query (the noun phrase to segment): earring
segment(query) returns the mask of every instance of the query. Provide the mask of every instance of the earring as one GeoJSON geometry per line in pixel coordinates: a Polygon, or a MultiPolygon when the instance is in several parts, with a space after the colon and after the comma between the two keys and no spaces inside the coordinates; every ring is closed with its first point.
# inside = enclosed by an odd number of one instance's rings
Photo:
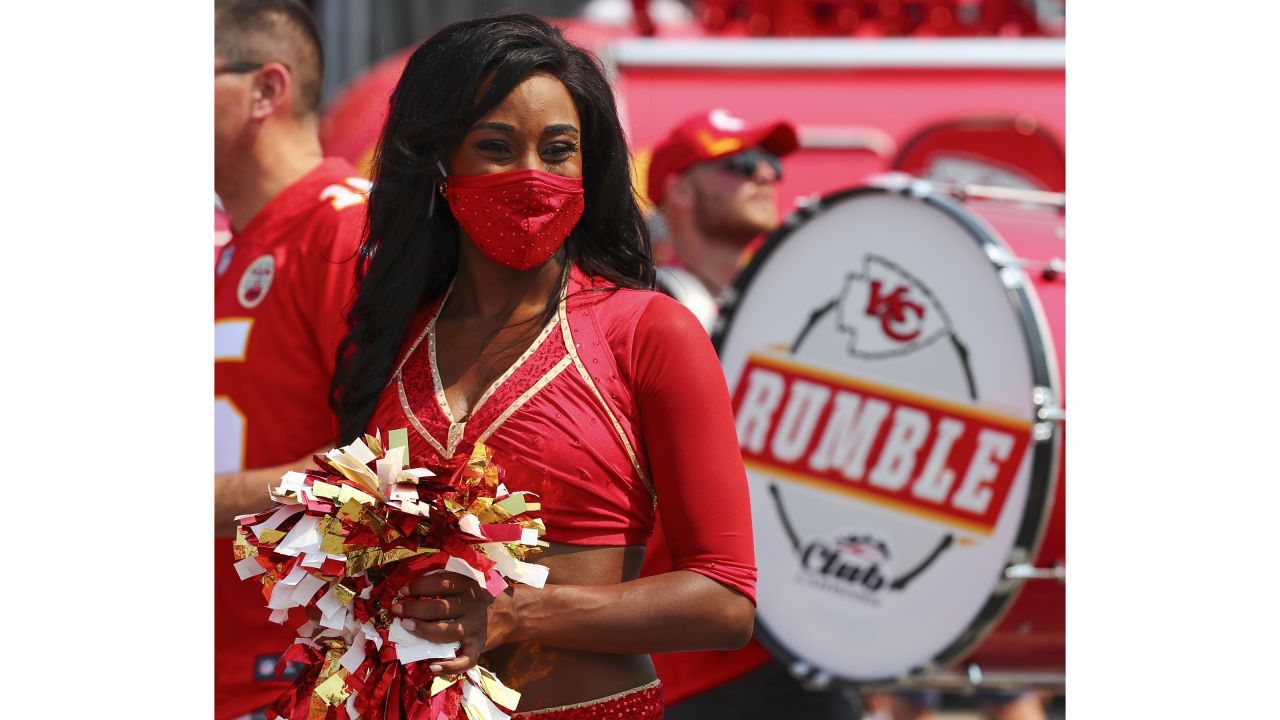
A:
{"type": "MultiPolygon", "coordinates": [[[[436,187],[438,194],[442,197],[447,197],[446,193],[447,185],[447,174],[441,162],[437,159],[436,164],[440,171],[441,175],[440,183],[436,187]]],[[[436,196],[432,193],[429,208],[429,217],[433,217],[436,201],[436,196]]]]}

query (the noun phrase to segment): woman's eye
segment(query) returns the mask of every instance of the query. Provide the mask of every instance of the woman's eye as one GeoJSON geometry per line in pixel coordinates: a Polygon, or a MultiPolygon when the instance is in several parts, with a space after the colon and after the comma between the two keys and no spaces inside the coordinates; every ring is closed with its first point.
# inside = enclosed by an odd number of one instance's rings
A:
{"type": "Polygon", "coordinates": [[[476,142],[475,147],[478,151],[488,154],[497,155],[505,155],[510,153],[509,149],[506,143],[494,140],[476,142]]]}
{"type": "Polygon", "coordinates": [[[569,143],[554,143],[543,150],[542,156],[545,161],[551,164],[556,164],[561,163],[569,159],[572,155],[578,149],[578,145],[569,143]]]}

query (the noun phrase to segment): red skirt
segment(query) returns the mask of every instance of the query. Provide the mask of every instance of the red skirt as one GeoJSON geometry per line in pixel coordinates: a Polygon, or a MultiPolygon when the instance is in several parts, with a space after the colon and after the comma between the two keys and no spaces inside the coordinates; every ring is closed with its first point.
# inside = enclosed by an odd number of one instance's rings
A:
{"type": "Polygon", "coordinates": [[[648,684],[622,693],[582,703],[526,712],[517,712],[512,716],[513,720],[520,718],[535,718],[539,720],[662,720],[664,709],[661,682],[656,680],[648,684]]]}

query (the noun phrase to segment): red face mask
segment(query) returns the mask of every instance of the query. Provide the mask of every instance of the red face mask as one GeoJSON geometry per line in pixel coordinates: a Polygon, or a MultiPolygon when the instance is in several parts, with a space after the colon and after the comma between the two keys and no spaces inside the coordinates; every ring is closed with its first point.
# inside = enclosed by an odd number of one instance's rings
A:
{"type": "Polygon", "coordinates": [[[544,263],[558,250],[584,213],[584,198],[582,178],[568,178],[537,170],[521,170],[473,176],[451,176],[447,178],[446,196],[454,216],[478,248],[488,257],[498,263],[516,270],[528,270],[544,263]]]}

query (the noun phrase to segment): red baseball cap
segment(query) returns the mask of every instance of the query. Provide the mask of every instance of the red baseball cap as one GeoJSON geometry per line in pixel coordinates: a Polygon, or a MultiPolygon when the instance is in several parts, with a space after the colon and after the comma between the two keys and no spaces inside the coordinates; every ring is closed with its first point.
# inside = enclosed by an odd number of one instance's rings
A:
{"type": "Polygon", "coordinates": [[[750,127],[746,122],[723,109],[714,109],[686,119],[655,147],[648,171],[648,194],[654,205],[660,205],[664,197],[666,179],[669,175],[682,173],[693,164],[726,156],[754,147],[761,147],[780,157],[798,148],[796,129],[789,122],[781,121],[750,127]]]}

